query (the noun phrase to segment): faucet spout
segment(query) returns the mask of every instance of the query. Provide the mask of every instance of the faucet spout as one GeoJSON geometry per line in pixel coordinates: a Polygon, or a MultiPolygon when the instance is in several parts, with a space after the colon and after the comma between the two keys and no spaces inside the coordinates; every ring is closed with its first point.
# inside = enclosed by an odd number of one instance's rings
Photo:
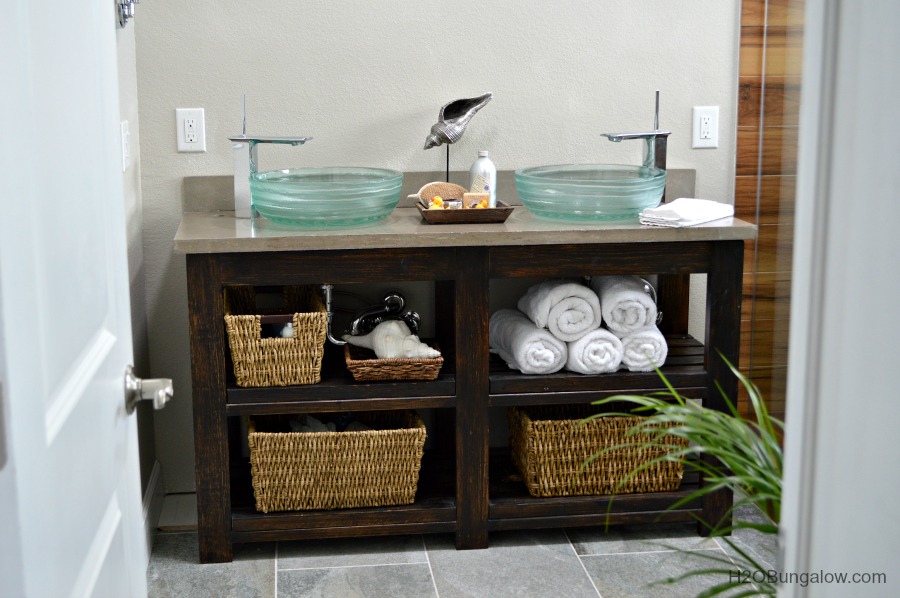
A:
{"type": "Polygon", "coordinates": [[[659,90],[656,90],[656,100],[654,122],[654,130],[646,132],[618,133],[607,133],[601,134],[613,142],[620,142],[624,140],[639,139],[644,139],[646,142],[643,163],[643,167],[654,167],[662,170],[666,170],[666,161],[667,137],[672,133],[668,131],[659,130],[659,90]]]}
{"type": "Polygon", "coordinates": [[[613,142],[620,142],[624,140],[643,139],[646,141],[643,161],[642,165],[645,167],[655,167],[662,170],[666,170],[666,160],[667,138],[672,132],[657,130],[655,131],[636,133],[627,133],[601,134],[613,142]]]}

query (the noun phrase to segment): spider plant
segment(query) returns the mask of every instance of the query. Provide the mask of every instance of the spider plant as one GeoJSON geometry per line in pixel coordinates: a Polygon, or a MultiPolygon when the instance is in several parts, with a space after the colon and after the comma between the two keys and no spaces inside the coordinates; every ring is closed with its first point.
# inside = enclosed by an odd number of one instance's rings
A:
{"type": "MultiPolygon", "coordinates": [[[[733,524],[715,526],[711,535],[723,537],[738,529],[750,529],[769,534],[777,533],[781,502],[783,457],[779,440],[784,424],[769,414],[758,388],[725,359],[728,366],[747,391],[753,418],[744,418],[717,382],[717,387],[727,406],[725,411],[711,409],[680,395],[661,372],[657,371],[667,390],[645,396],[619,395],[596,401],[593,405],[625,405],[627,413],[620,411],[595,414],[584,421],[603,416],[644,415],[627,433],[625,442],[591,455],[585,465],[607,452],[628,447],[647,449],[658,456],[644,463],[629,473],[622,483],[644,470],[664,461],[682,461],[687,469],[694,469],[704,480],[704,484],[669,508],[676,508],[723,488],[732,489],[736,499],[725,521],[731,521],[736,509],[744,505],[752,505],[766,515],[763,522],[735,520],[733,524]]],[[[692,571],[678,578],[662,582],[670,583],[692,576],[714,574],[728,580],[737,566],[747,571],[767,571],[764,567],[727,537],[722,539],[732,547],[737,562],[725,557],[709,557],[719,562],[711,568],[692,571]]],[[[754,579],[755,586],[730,581],[713,586],[700,596],[714,596],[735,589],[741,590],[736,596],[775,595],[775,586],[766,580],[754,579]]]]}

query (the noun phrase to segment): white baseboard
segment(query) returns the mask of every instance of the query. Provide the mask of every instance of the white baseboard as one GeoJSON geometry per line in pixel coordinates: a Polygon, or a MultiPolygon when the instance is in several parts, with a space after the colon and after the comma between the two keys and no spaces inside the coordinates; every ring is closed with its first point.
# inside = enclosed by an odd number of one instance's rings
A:
{"type": "Polygon", "coordinates": [[[151,472],[146,491],[143,498],[143,516],[148,559],[151,553],[154,539],[164,502],[164,495],[162,485],[161,468],[160,463],[156,461],[151,472]]]}

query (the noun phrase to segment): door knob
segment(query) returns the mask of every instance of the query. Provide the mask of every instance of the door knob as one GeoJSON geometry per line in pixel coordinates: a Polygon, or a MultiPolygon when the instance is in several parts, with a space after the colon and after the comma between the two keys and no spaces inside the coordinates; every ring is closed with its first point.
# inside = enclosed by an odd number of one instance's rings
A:
{"type": "Polygon", "coordinates": [[[140,400],[152,400],[155,410],[162,409],[173,396],[174,392],[172,380],[167,378],[147,379],[142,379],[135,376],[131,364],[126,367],[125,380],[126,413],[133,413],[140,400]]]}

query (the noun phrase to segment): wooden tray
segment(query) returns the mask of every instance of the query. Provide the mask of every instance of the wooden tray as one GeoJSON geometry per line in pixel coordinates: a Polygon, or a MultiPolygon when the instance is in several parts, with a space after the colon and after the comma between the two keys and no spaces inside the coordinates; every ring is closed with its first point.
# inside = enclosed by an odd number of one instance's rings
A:
{"type": "Polygon", "coordinates": [[[499,201],[496,208],[472,209],[457,209],[427,210],[422,204],[417,202],[416,205],[424,220],[430,224],[454,224],[477,223],[503,223],[513,211],[513,207],[499,201]]]}

